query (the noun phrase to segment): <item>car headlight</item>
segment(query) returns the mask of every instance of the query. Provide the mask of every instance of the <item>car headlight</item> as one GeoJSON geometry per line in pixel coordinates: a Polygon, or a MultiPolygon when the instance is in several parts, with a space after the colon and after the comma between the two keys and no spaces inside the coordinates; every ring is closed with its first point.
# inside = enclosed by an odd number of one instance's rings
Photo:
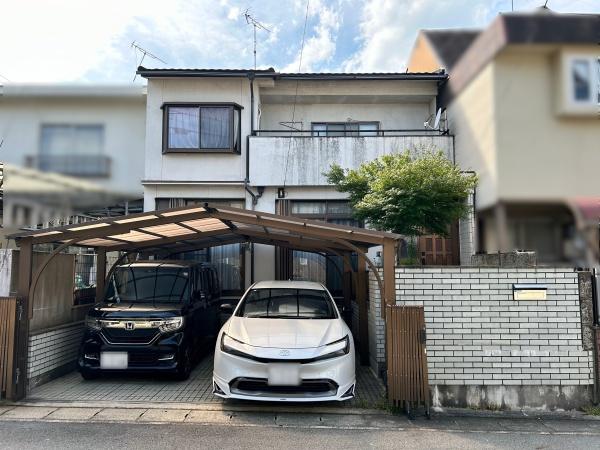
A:
{"type": "Polygon", "coordinates": [[[101,330],[101,325],[100,320],[90,317],[86,317],[85,322],[85,326],[90,329],[97,331],[101,330]]]}
{"type": "Polygon", "coordinates": [[[180,329],[183,325],[183,317],[172,317],[174,318],[165,319],[158,322],[159,331],[163,333],[170,332],[180,329]]]}
{"type": "Polygon", "coordinates": [[[350,339],[348,334],[345,337],[336,341],[330,343],[325,346],[324,353],[312,359],[316,361],[327,359],[343,356],[349,353],[350,349],[350,339]]]}
{"type": "Polygon", "coordinates": [[[254,357],[248,354],[241,350],[245,344],[241,341],[235,339],[223,332],[222,335],[220,345],[221,350],[225,353],[246,358],[254,359],[254,357]]]}

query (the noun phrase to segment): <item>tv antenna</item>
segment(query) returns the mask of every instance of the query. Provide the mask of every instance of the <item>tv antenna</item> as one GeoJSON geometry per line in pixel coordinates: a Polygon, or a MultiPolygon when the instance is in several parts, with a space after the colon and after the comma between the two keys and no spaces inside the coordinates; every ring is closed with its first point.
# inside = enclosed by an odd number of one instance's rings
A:
{"type": "Polygon", "coordinates": [[[250,9],[249,8],[244,12],[244,16],[247,23],[248,24],[253,26],[253,44],[254,66],[255,71],[257,67],[257,61],[256,57],[257,53],[257,40],[256,35],[257,29],[261,29],[270,33],[272,31],[261,23],[249,13],[250,9]]]}
{"type": "MultiPolygon", "coordinates": [[[[136,41],[132,41],[131,46],[137,52],[139,51],[142,55],[140,61],[137,65],[141,66],[146,56],[148,56],[151,58],[161,62],[164,64],[168,64],[165,61],[160,58],[149,51],[145,49],[136,43],[136,41]]],[[[135,81],[137,77],[137,72],[134,76],[133,81],[135,81]]],[[[136,56],[136,60],[137,62],[137,58],[136,56]]]]}

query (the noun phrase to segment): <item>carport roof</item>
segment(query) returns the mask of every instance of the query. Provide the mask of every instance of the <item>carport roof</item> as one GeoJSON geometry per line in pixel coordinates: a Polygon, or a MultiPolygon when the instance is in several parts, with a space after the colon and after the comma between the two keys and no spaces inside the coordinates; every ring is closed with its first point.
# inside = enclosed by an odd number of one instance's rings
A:
{"type": "Polygon", "coordinates": [[[248,241],[307,250],[312,249],[342,251],[352,250],[352,246],[363,248],[383,244],[385,240],[398,240],[401,236],[396,234],[334,224],[237,208],[214,206],[206,204],[154,211],[82,223],[63,227],[49,228],[18,233],[8,236],[17,240],[31,240],[32,244],[54,243],[74,245],[111,251],[136,251],[169,250],[173,253],[177,252],[248,241]]]}

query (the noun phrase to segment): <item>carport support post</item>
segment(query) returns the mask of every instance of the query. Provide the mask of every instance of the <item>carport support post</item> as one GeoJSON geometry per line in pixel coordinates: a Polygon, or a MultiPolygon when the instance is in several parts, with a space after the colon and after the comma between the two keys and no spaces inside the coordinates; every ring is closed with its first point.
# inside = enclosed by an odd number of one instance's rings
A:
{"type": "Polygon", "coordinates": [[[106,274],[106,250],[103,248],[97,248],[96,267],[96,302],[100,301],[104,295],[106,274]]]}
{"type": "Polygon", "coordinates": [[[18,299],[16,324],[15,329],[15,353],[16,369],[12,375],[13,379],[12,392],[7,396],[12,400],[18,400],[22,399],[26,396],[28,353],[29,329],[29,320],[32,315],[32,308],[29,303],[34,301],[29,297],[32,274],[33,247],[31,238],[24,238],[19,245],[19,257],[18,272],[17,295],[18,299]]]}
{"type": "Polygon", "coordinates": [[[352,304],[352,270],[350,258],[350,255],[344,255],[343,260],[343,293],[345,313],[344,315],[347,322],[350,327],[352,327],[352,316],[351,312],[352,304]]]}
{"type": "Polygon", "coordinates": [[[356,299],[359,311],[358,325],[359,331],[359,350],[361,365],[369,365],[369,347],[368,324],[367,284],[367,280],[366,261],[363,256],[359,254],[359,260],[358,269],[356,273],[357,278],[356,289],[356,299]]]}
{"type": "Polygon", "coordinates": [[[384,318],[385,318],[385,306],[396,304],[395,281],[396,246],[396,241],[385,237],[383,245],[383,277],[384,291],[382,294],[382,308],[384,308],[382,312],[384,318]]]}

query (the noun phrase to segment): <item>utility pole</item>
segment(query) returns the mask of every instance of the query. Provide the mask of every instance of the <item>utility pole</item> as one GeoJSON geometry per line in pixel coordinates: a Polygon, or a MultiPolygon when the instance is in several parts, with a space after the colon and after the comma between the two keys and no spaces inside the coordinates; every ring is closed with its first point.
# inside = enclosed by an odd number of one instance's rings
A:
{"type": "Polygon", "coordinates": [[[253,45],[254,67],[255,71],[257,67],[257,39],[256,37],[257,29],[261,29],[270,33],[271,31],[257,20],[249,13],[249,8],[243,13],[247,23],[248,24],[253,26],[253,45]]]}

